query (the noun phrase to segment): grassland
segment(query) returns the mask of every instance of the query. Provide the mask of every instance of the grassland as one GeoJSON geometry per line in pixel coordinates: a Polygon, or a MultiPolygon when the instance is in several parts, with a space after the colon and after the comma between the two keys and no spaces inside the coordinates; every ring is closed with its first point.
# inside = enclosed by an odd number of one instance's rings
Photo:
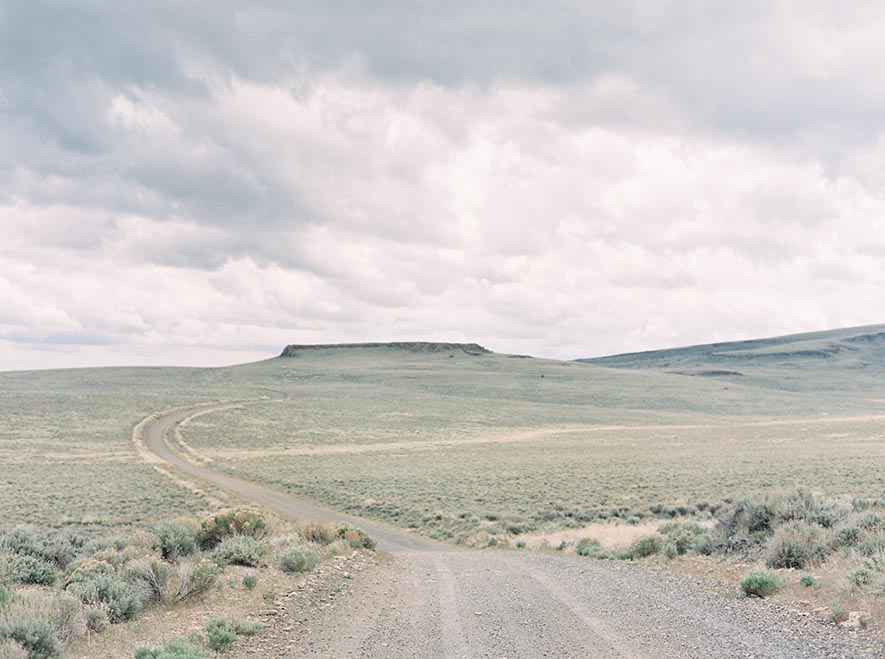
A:
{"type": "Polygon", "coordinates": [[[134,450],[131,438],[132,429],[144,416],[161,409],[225,398],[234,393],[225,383],[225,371],[198,369],[119,368],[0,373],[0,528],[27,525],[40,529],[67,527],[95,534],[106,534],[109,529],[127,531],[168,515],[202,513],[211,506],[142,462],[134,450]]]}
{"type": "Polygon", "coordinates": [[[289,349],[287,357],[219,369],[155,368],[92,369],[0,374],[0,533],[21,526],[40,534],[54,528],[70,543],[85,536],[126,535],[175,516],[202,516],[216,505],[143,462],[132,441],[132,428],[147,415],[161,410],[221,401],[252,401],[196,417],[178,428],[187,453],[224,472],[459,544],[521,546],[529,539],[563,538],[561,548],[596,557],[634,558],[652,553],[689,562],[737,546],[743,558],[716,569],[744,577],[748,559],[761,569],[801,566],[807,572],[775,577],[793,596],[852,605],[884,620],[885,503],[881,474],[885,472],[885,328],[874,327],[737,344],[724,344],[576,362],[564,362],[457,349],[413,350],[411,345],[289,349]],[[636,536],[628,549],[610,549],[586,540],[586,530],[612,522],[654,538],[636,536]]]}
{"type": "Polygon", "coordinates": [[[184,429],[187,443],[217,468],[332,504],[358,514],[384,519],[442,538],[463,541],[480,531],[504,538],[521,532],[580,526],[613,517],[634,520],[680,512],[701,515],[722,503],[759,491],[804,488],[817,493],[867,497],[881,493],[880,469],[885,466],[880,428],[885,414],[884,341],[877,328],[767,341],[759,358],[740,353],[741,344],[653,354],[586,364],[515,358],[502,355],[429,354],[380,349],[334,349],[310,352],[245,367],[286,393],[286,400],[205,416],[184,429]]]}
{"type": "Polygon", "coordinates": [[[481,530],[505,539],[519,532],[574,527],[613,517],[634,520],[681,511],[704,516],[710,505],[763,490],[802,487],[818,493],[866,497],[881,494],[880,471],[885,465],[880,428],[885,410],[885,339],[881,327],[642,354],[578,363],[459,351],[425,352],[380,347],[336,348],[295,352],[295,356],[221,369],[96,369],[0,374],[0,514],[6,525],[133,527],[168,515],[202,513],[209,505],[139,461],[130,441],[131,428],[150,412],[200,402],[250,398],[272,389],[284,399],[205,415],[182,428],[185,442],[219,469],[335,505],[355,513],[391,521],[439,537],[463,541],[481,530]]]}

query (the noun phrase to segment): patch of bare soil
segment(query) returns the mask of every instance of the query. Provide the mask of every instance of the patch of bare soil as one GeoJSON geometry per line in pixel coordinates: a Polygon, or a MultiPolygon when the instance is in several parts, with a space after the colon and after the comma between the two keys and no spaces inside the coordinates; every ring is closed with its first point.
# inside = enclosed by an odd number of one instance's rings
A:
{"type": "Polygon", "coordinates": [[[293,656],[302,636],[310,633],[309,623],[333,611],[341,600],[351,595],[354,579],[371,568],[389,561],[389,555],[355,551],[351,556],[340,556],[325,562],[312,572],[302,576],[298,583],[279,594],[272,604],[262,609],[260,618],[267,626],[254,637],[240,639],[229,655],[233,659],[251,659],[293,656]]]}
{"type": "MultiPolygon", "coordinates": [[[[189,602],[168,606],[155,605],[146,609],[138,619],[128,623],[113,625],[100,634],[91,633],[71,644],[66,655],[69,659],[131,659],[137,646],[158,646],[173,636],[186,635],[194,631],[203,631],[206,619],[223,616],[236,620],[260,620],[268,626],[254,639],[243,639],[237,643],[259,643],[268,638],[274,638],[275,621],[287,610],[289,602],[295,597],[319,607],[326,606],[328,585],[347,579],[346,575],[360,572],[377,561],[371,552],[355,551],[348,555],[333,557],[324,561],[309,573],[292,575],[283,572],[275,566],[258,569],[230,566],[220,575],[217,587],[202,597],[189,602]],[[243,585],[243,576],[247,574],[258,574],[258,585],[250,590],[243,585]]],[[[248,654],[232,656],[257,656],[248,654]]]]}

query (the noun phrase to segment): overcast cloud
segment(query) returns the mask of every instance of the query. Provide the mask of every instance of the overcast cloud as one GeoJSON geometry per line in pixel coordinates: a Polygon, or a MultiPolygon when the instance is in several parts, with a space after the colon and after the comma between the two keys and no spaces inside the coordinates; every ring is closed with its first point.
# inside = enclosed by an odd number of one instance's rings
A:
{"type": "Polygon", "coordinates": [[[476,341],[500,351],[569,358],[885,321],[885,7],[879,2],[317,2],[55,2],[5,0],[0,7],[0,369],[140,363],[225,364],[272,356],[288,343],[410,339],[476,341]]]}

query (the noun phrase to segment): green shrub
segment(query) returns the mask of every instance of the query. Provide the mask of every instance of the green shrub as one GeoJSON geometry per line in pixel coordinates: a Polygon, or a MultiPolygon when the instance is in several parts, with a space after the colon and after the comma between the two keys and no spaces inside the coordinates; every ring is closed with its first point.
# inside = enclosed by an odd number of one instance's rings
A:
{"type": "Polygon", "coordinates": [[[695,536],[693,540],[691,550],[698,554],[708,556],[713,554],[716,549],[716,543],[711,535],[705,532],[705,533],[695,536]]]}
{"type": "Polygon", "coordinates": [[[246,589],[250,590],[254,589],[257,585],[258,581],[258,574],[245,574],[242,579],[243,585],[246,589]]]}
{"type": "Polygon", "coordinates": [[[175,561],[182,557],[194,554],[198,548],[197,530],[190,524],[182,520],[175,521],[164,521],[154,526],[151,531],[156,538],[153,548],[160,551],[163,559],[175,561]]]}
{"type": "Polygon", "coordinates": [[[766,565],[771,568],[779,568],[800,569],[806,567],[811,561],[811,553],[809,548],[801,542],[794,539],[786,538],[785,539],[770,547],[766,556],[766,565]]]}
{"type": "Polygon", "coordinates": [[[311,570],[318,563],[319,559],[318,555],[313,551],[302,549],[292,549],[280,555],[278,560],[282,569],[287,572],[294,573],[298,573],[311,570]]]}
{"type": "Polygon", "coordinates": [[[9,591],[9,590],[0,583],[0,612],[6,610],[11,604],[14,598],[13,593],[9,591]]]}
{"type": "Polygon", "coordinates": [[[25,602],[17,602],[6,611],[0,614],[0,642],[11,638],[25,648],[30,659],[57,659],[61,652],[61,644],[53,628],[50,615],[47,611],[38,609],[25,602]]]}
{"type": "Polygon", "coordinates": [[[83,607],[78,599],[66,593],[61,593],[52,597],[50,608],[53,626],[59,638],[65,641],[73,639],[83,635],[86,629],[83,607]]]}
{"type": "Polygon", "coordinates": [[[107,612],[102,606],[89,606],[84,611],[84,621],[87,629],[96,632],[103,632],[107,627],[109,623],[107,612]]]}
{"type": "Polygon", "coordinates": [[[740,583],[741,590],[748,596],[753,596],[761,598],[765,598],[778,592],[782,586],[780,579],[773,573],[765,571],[755,571],[749,573],[740,583]]]}
{"type": "Polygon", "coordinates": [[[188,638],[177,636],[171,638],[158,648],[141,647],[135,650],[134,659],[209,659],[209,655],[205,649],[201,637],[197,634],[193,634],[188,638]]]}
{"type": "Polygon", "coordinates": [[[178,565],[178,587],[173,599],[177,601],[182,601],[190,599],[206,592],[215,586],[219,572],[218,566],[212,562],[207,560],[183,562],[178,565]]]}
{"type": "Polygon", "coordinates": [[[75,533],[70,532],[53,536],[44,540],[40,549],[41,555],[44,559],[63,570],[75,560],[79,554],[81,554],[86,543],[86,537],[75,533]]]}
{"type": "Polygon", "coordinates": [[[632,554],[638,558],[642,558],[656,554],[661,551],[663,543],[659,536],[644,536],[633,542],[630,549],[632,554]]]}
{"type": "Polygon", "coordinates": [[[205,627],[207,643],[210,648],[217,652],[223,652],[229,649],[232,644],[237,640],[237,625],[227,617],[215,617],[206,622],[205,627]]]}
{"type": "Polygon", "coordinates": [[[835,623],[838,624],[848,619],[848,614],[843,605],[836,601],[832,601],[830,604],[830,620],[835,623]]]}
{"type": "Polygon", "coordinates": [[[83,603],[91,605],[102,605],[106,611],[110,622],[115,623],[133,619],[138,616],[141,611],[141,602],[127,581],[108,564],[106,569],[93,565],[85,566],[83,570],[78,569],[70,575],[66,589],[70,592],[80,598],[83,603]]]}
{"type": "Polygon", "coordinates": [[[12,555],[8,562],[8,578],[15,583],[49,586],[55,583],[57,574],[53,566],[44,559],[28,554],[12,555]]]}
{"type": "Polygon", "coordinates": [[[861,532],[859,528],[855,527],[847,527],[840,530],[837,535],[837,541],[840,546],[853,547],[859,543],[861,539],[861,532]]]}
{"type": "Polygon", "coordinates": [[[801,586],[808,587],[812,587],[817,583],[815,578],[812,575],[806,574],[800,578],[799,582],[801,586]]]}
{"type": "Polygon", "coordinates": [[[172,589],[170,585],[172,568],[169,564],[149,557],[144,557],[129,562],[126,566],[126,570],[130,577],[133,589],[143,601],[167,601],[170,597],[172,589]]]}
{"type": "Polygon", "coordinates": [[[349,527],[345,525],[338,528],[337,533],[338,538],[342,539],[348,542],[350,546],[356,549],[363,548],[373,550],[376,545],[375,541],[361,529],[349,527]]]}
{"type": "Polygon", "coordinates": [[[849,574],[849,581],[853,586],[860,587],[872,583],[874,576],[873,572],[866,568],[861,568],[849,574]]]}
{"type": "Polygon", "coordinates": [[[859,518],[857,522],[859,527],[867,531],[876,531],[885,529],[885,519],[879,515],[873,512],[868,512],[859,518]]]}
{"type": "Polygon", "coordinates": [[[0,642],[0,659],[28,659],[28,653],[24,647],[20,643],[13,639],[10,638],[0,642]]]}
{"type": "MultiPolygon", "coordinates": [[[[699,524],[688,522],[673,522],[662,525],[658,532],[667,538],[667,542],[665,546],[665,553],[682,555],[686,553],[696,545],[699,537],[706,535],[706,531],[699,524]]],[[[668,557],[674,557],[670,554],[668,557]]]]}
{"type": "Polygon", "coordinates": [[[725,522],[728,527],[728,536],[735,536],[744,534],[753,535],[761,534],[766,535],[771,533],[774,520],[774,510],[769,502],[749,499],[737,502],[731,516],[727,518],[725,522]]]}
{"type": "Polygon", "coordinates": [[[41,548],[41,543],[28,532],[23,529],[13,529],[13,530],[0,534],[0,551],[21,556],[27,555],[37,557],[42,557],[41,548]]]}
{"type": "Polygon", "coordinates": [[[819,563],[826,559],[829,552],[828,548],[822,543],[820,529],[806,524],[793,524],[780,530],[770,542],[766,552],[766,566],[773,568],[784,568],[801,569],[813,563],[819,563]]]}
{"type": "Polygon", "coordinates": [[[221,566],[231,564],[257,568],[268,550],[266,544],[251,537],[243,535],[234,535],[224,539],[217,545],[212,554],[213,560],[221,566]]]}
{"type": "Polygon", "coordinates": [[[608,558],[625,561],[633,561],[636,557],[632,549],[619,549],[608,553],[603,553],[598,556],[601,558],[608,558]]]}
{"type": "Polygon", "coordinates": [[[258,509],[251,507],[239,507],[222,510],[204,519],[201,525],[199,536],[201,546],[205,549],[215,547],[225,538],[236,535],[245,535],[257,540],[265,539],[269,533],[269,528],[263,514],[258,509]]]}
{"type": "Polygon", "coordinates": [[[591,538],[582,538],[575,544],[575,553],[580,556],[598,556],[603,552],[599,541],[591,538]]]}

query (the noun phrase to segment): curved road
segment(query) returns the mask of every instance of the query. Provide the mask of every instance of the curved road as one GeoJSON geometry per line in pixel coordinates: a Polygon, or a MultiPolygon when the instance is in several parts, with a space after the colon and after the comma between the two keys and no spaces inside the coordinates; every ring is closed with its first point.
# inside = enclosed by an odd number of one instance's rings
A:
{"type": "Polygon", "coordinates": [[[427,539],[412,536],[399,529],[376,522],[344,514],[250,482],[216,472],[205,467],[194,464],[170,449],[166,441],[167,433],[179,423],[196,414],[230,406],[212,404],[167,413],[148,425],[144,431],[145,444],[149,450],[185,474],[209,482],[273,510],[285,516],[299,520],[345,522],[360,526],[376,540],[379,548],[386,551],[423,550],[444,546],[427,539]]]}
{"type": "Polygon", "coordinates": [[[885,657],[884,646],[807,616],[803,618],[767,602],[726,596],[709,583],[635,565],[526,552],[462,550],[411,535],[403,530],[344,514],[191,463],[168,448],[165,439],[170,429],[190,416],[222,407],[210,405],[165,414],[145,428],[145,443],[151,451],[187,475],[212,483],[283,514],[300,520],[343,521],[363,527],[394,560],[354,579],[348,596],[335,605],[289,614],[277,623],[288,638],[281,645],[271,648],[241,647],[241,656],[290,657],[597,657],[604,658],[863,657],[885,657]]]}

